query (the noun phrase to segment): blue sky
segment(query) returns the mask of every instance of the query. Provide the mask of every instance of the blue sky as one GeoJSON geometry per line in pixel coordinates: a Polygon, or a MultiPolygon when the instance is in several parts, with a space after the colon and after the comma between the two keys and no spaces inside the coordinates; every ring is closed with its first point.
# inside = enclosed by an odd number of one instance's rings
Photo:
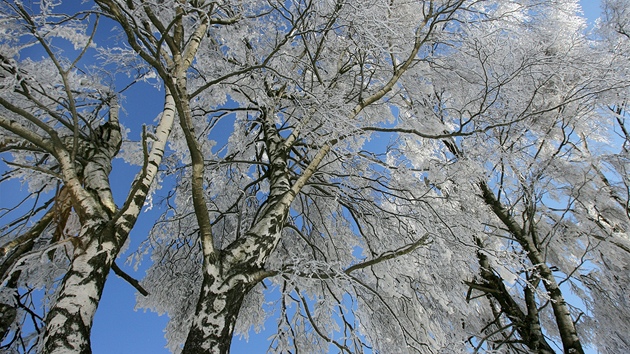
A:
{"type": "Polygon", "coordinates": [[[582,7],[584,15],[587,17],[590,23],[594,22],[596,18],[598,18],[601,12],[600,3],[602,2],[599,0],[580,0],[580,3],[582,7]]]}

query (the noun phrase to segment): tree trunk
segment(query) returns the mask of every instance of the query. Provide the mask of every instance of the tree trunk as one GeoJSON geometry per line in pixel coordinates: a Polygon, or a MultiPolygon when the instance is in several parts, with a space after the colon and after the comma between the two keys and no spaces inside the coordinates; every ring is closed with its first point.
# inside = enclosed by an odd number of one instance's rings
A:
{"type": "Polygon", "coordinates": [[[535,276],[528,279],[531,285],[526,286],[524,290],[527,310],[526,320],[528,324],[528,332],[530,345],[529,346],[533,352],[541,354],[552,354],[555,352],[547,342],[541,329],[538,307],[535,296],[535,289],[538,287],[539,279],[535,276]]]}
{"type": "Polygon", "coordinates": [[[245,294],[252,288],[254,284],[241,281],[228,281],[206,273],[203,280],[202,292],[197,303],[194,320],[183,349],[183,354],[221,353],[229,353],[234,328],[245,294]]]}
{"type": "Polygon", "coordinates": [[[585,354],[580,341],[571,315],[567,304],[562,295],[562,293],[553,275],[546,264],[542,264],[538,267],[542,278],[545,280],[544,285],[550,296],[552,308],[555,316],[564,350],[565,354],[585,354]]]}
{"type": "Polygon", "coordinates": [[[265,214],[249,231],[246,235],[236,240],[223,250],[217,260],[205,260],[203,283],[192,325],[183,350],[183,354],[214,353],[229,353],[234,327],[244,297],[253,287],[257,283],[264,278],[263,268],[268,256],[277,246],[290,203],[294,199],[294,194],[286,193],[275,204],[266,209],[265,214]]]}
{"type": "MultiPolygon", "coordinates": [[[[513,299],[501,278],[495,274],[490,266],[487,256],[481,250],[477,252],[480,268],[480,275],[486,282],[481,285],[491,291],[485,291],[488,295],[493,297],[513,324],[522,341],[532,352],[540,354],[553,354],[554,351],[544,338],[540,325],[536,302],[535,302],[533,289],[526,287],[524,291],[526,296],[527,314],[524,313],[517,302],[513,299]]],[[[483,247],[480,240],[476,239],[478,246],[483,247]]]]}
{"type": "Polygon", "coordinates": [[[68,271],[63,279],[59,294],[54,305],[46,316],[46,329],[43,340],[44,344],[43,353],[91,353],[90,334],[94,315],[102,294],[107,275],[118,251],[114,238],[114,230],[110,223],[102,221],[85,228],[78,240],[87,240],[88,244],[75,246],[74,258],[68,271]]]}
{"type": "Polygon", "coordinates": [[[554,315],[565,353],[568,354],[583,354],[584,352],[574,323],[568,306],[562,294],[562,292],[553,274],[539,250],[532,240],[505,209],[501,203],[486,184],[482,182],[479,185],[481,189],[483,198],[486,203],[509,230],[526,252],[530,261],[536,268],[547,292],[549,294],[554,315]]]}

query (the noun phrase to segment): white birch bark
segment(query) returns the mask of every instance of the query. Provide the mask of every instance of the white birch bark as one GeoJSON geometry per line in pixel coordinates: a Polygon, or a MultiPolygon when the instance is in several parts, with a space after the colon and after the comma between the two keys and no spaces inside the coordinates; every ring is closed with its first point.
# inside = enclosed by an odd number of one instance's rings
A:
{"type": "MultiPolygon", "coordinates": [[[[164,109],[155,135],[156,139],[150,152],[145,158],[146,163],[137,177],[122,209],[117,210],[111,197],[108,177],[111,167],[111,161],[120,145],[112,146],[112,150],[103,153],[91,162],[95,166],[85,169],[86,177],[86,188],[91,188],[98,198],[93,198],[94,209],[107,210],[99,217],[92,216],[83,226],[70,268],[63,280],[56,301],[46,317],[46,328],[43,340],[44,346],[42,353],[91,353],[90,338],[92,322],[109,272],[114,261],[137,219],[158,170],[174,120],[173,99],[167,89],[164,109]]],[[[116,112],[112,112],[110,122],[117,122],[116,112]]],[[[117,137],[113,139],[120,139],[120,130],[117,137]]]]}
{"type": "Polygon", "coordinates": [[[43,339],[44,343],[42,353],[91,353],[90,332],[94,315],[96,311],[104,286],[107,274],[116,254],[116,247],[113,241],[114,231],[112,225],[104,220],[85,226],[80,237],[88,242],[84,247],[75,247],[74,258],[68,271],[62,282],[57,299],[46,317],[46,332],[43,339]]]}

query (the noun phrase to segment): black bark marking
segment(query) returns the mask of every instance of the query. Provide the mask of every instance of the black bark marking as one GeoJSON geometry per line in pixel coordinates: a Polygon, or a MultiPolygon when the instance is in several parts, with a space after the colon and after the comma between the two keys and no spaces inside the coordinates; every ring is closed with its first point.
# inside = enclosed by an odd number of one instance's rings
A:
{"type": "Polygon", "coordinates": [[[235,325],[245,294],[256,284],[237,282],[233,287],[222,293],[218,294],[212,293],[206,285],[217,280],[213,278],[209,276],[204,277],[204,286],[199,300],[197,305],[196,316],[202,315],[204,319],[200,322],[205,329],[213,329],[208,335],[204,334],[203,330],[194,323],[193,324],[186,341],[182,354],[227,353],[229,353],[235,325]],[[215,308],[215,303],[217,300],[226,302],[221,310],[215,308]],[[208,322],[211,317],[216,318],[220,318],[222,325],[208,322]],[[204,343],[206,347],[204,350],[204,343]]]}

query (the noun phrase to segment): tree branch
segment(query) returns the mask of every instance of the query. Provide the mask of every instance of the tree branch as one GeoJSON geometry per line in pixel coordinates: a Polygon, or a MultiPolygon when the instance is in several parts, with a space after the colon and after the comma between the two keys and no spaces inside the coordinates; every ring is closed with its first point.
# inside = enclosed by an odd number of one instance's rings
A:
{"type": "Polygon", "coordinates": [[[144,296],[148,296],[149,294],[140,284],[137,280],[132,277],[121,269],[120,269],[116,263],[117,262],[113,262],[111,266],[111,268],[114,272],[117,275],[126,281],[132,286],[136,289],[144,296]]]}
{"type": "Polygon", "coordinates": [[[428,232],[420,238],[420,239],[413,243],[409,245],[404,246],[396,250],[392,251],[388,251],[373,259],[356,264],[346,269],[343,273],[349,274],[356,270],[365,268],[382,262],[391,259],[410,253],[422,245],[426,245],[430,242],[427,242],[429,236],[428,232]]]}

